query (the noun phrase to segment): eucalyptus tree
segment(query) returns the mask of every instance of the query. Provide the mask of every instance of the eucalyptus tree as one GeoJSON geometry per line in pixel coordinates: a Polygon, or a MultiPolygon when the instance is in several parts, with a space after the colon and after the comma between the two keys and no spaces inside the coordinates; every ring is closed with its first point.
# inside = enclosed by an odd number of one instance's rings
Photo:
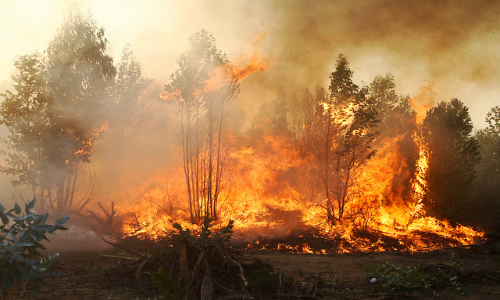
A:
{"type": "Polygon", "coordinates": [[[165,91],[170,99],[175,102],[178,110],[179,124],[177,134],[177,140],[180,147],[182,165],[184,173],[189,204],[189,209],[191,222],[196,223],[202,222],[205,216],[214,219],[218,219],[218,203],[221,193],[227,185],[226,172],[229,158],[228,123],[228,117],[231,110],[231,104],[239,92],[239,85],[226,55],[218,49],[213,35],[203,29],[191,36],[189,40],[191,45],[189,50],[183,53],[178,60],[178,68],[171,76],[171,81],[166,85],[165,91]]]}
{"type": "Polygon", "coordinates": [[[61,211],[73,209],[81,209],[90,199],[89,190],[81,191],[78,185],[83,181],[78,178],[83,166],[90,164],[92,151],[101,130],[106,122],[106,115],[110,102],[113,82],[116,72],[112,58],[106,53],[107,41],[104,35],[104,29],[98,27],[91,17],[84,17],[77,11],[72,11],[67,17],[48,47],[43,56],[35,54],[20,57],[15,63],[18,74],[14,78],[15,82],[14,91],[6,92],[0,114],[10,133],[7,142],[9,146],[7,165],[2,171],[18,177],[13,184],[28,185],[39,198],[42,209],[61,211]],[[74,198],[76,193],[80,194],[78,201],[74,198]]]}

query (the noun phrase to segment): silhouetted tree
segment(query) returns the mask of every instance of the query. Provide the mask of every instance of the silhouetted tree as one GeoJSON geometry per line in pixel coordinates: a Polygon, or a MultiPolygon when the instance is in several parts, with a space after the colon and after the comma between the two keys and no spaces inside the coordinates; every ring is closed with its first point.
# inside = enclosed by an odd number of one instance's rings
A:
{"type": "Polygon", "coordinates": [[[399,134],[405,134],[414,130],[415,125],[414,122],[415,113],[411,107],[410,98],[407,96],[398,96],[395,89],[396,86],[394,78],[392,74],[386,74],[386,76],[376,76],[375,78],[369,86],[368,92],[368,96],[378,112],[378,119],[381,121],[376,125],[383,136],[395,136],[399,134]]]}
{"type": "Polygon", "coordinates": [[[110,110],[110,114],[109,118],[110,122],[109,126],[123,131],[122,134],[127,134],[139,121],[141,111],[146,108],[140,106],[140,95],[146,92],[147,85],[151,82],[142,76],[141,65],[137,61],[129,45],[126,45],[123,50],[121,58],[117,68],[116,81],[115,79],[114,101],[110,110]]]}
{"type": "Polygon", "coordinates": [[[45,185],[44,177],[46,173],[44,166],[49,150],[50,145],[46,144],[45,138],[50,129],[50,120],[48,112],[48,107],[50,103],[50,98],[45,74],[46,66],[38,53],[19,57],[13,64],[19,73],[13,76],[14,84],[14,91],[6,91],[0,110],[1,123],[7,127],[9,134],[6,141],[8,152],[4,153],[6,157],[6,165],[0,170],[6,174],[17,177],[12,182],[14,186],[28,186],[34,195],[40,195],[40,203],[43,211],[45,202],[43,198],[49,187],[45,185]]]}
{"type": "Polygon", "coordinates": [[[287,113],[289,109],[285,91],[279,89],[276,100],[266,102],[260,106],[259,110],[252,122],[252,126],[251,131],[254,134],[281,135],[288,135],[289,130],[288,125],[287,113]]]}
{"type": "Polygon", "coordinates": [[[487,227],[486,229],[492,231],[499,231],[498,215],[500,212],[500,106],[495,106],[487,114],[486,120],[488,127],[476,132],[475,137],[479,142],[481,158],[480,162],[476,167],[477,177],[474,183],[474,200],[478,207],[474,220],[471,221],[487,227]]]}
{"type": "Polygon", "coordinates": [[[478,141],[471,135],[473,128],[472,122],[467,107],[457,99],[453,99],[449,102],[442,102],[428,111],[422,125],[422,136],[428,155],[427,194],[424,204],[427,212],[432,214],[439,218],[444,218],[454,221],[459,221],[470,195],[471,184],[476,175],[474,168],[479,160],[479,148],[478,141]]]}
{"type": "Polygon", "coordinates": [[[319,106],[320,103],[326,102],[326,93],[324,87],[317,86],[315,95],[314,96],[310,90],[305,90],[301,97],[298,97],[294,95],[289,99],[290,116],[289,125],[291,129],[294,140],[300,152],[305,155],[310,155],[312,142],[310,139],[313,137],[312,132],[316,117],[316,110],[319,106]]]}
{"type": "Polygon", "coordinates": [[[228,161],[228,131],[227,127],[228,115],[232,100],[236,97],[239,91],[239,87],[228,60],[224,54],[217,48],[213,35],[204,30],[194,34],[190,39],[191,48],[180,56],[178,63],[179,68],[171,76],[171,82],[165,87],[165,91],[171,95],[178,107],[179,124],[178,133],[178,142],[181,149],[182,161],[188,196],[191,222],[202,222],[205,215],[216,220],[218,216],[217,210],[219,197],[226,184],[225,173],[228,161]]]}

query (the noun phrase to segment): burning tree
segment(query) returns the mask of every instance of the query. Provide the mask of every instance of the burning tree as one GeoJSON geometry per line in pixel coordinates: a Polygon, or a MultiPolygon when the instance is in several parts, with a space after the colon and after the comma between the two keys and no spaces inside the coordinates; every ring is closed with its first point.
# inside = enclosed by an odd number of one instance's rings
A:
{"type": "Polygon", "coordinates": [[[339,55],[335,71],[330,76],[331,82],[328,95],[325,94],[317,98],[316,116],[312,125],[311,137],[313,154],[315,158],[318,173],[325,195],[325,202],[324,207],[328,214],[328,219],[330,223],[343,220],[345,214],[346,204],[353,201],[358,178],[360,174],[360,167],[375,153],[369,148],[375,137],[375,133],[372,129],[376,123],[377,111],[371,101],[366,95],[366,90],[355,85],[352,81],[352,72],[345,56],[339,55]]]}
{"type": "Polygon", "coordinates": [[[206,215],[212,219],[217,219],[218,215],[217,210],[219,197],[226,184],[225,173],[229,157],[228,148],[228,142],[227,119],[231,103],[239,91],[239,85],[227,57],[218,49],[212,34],[204,30],[194,34],[190,39],[191,49],[182,54],[178,61],[179,68],[171,76],[171,82],[165,86],[165,90],[173,99],[178,109],[179,124],[177,137],[181,152],[181,156],[189,202],[189,209],[191,222],[200,223],[206,215]]]}
{"type": "MultiPolygon", "coordinates": [[[[1,171],[18,177],[12,183],[31,187],[33,194],[37,195],[42,210],[50,209],[54,211],[70,210],[76,203],[75,194],[78,190],[78,177],[82,169],[82,164],[88,164],[95,141],[105,122],[104,118],[110,93],[109,87],[116,73],[111,57],[106,54],[107,41],[104,37],[104,30],[98,27],[91,18],[85,18],[77,12],[73,12],[67,18],[65,22],[43,56],[37,54],[22,56],[14,63],[19,73],[15,78],[15,92],[7,92],[1,109],[2,123],[6,125],[10,132],[8,140],[9,150],[6,168],[1,171]]],[[[90,198],[89,189],[77,205],[82,208],[90,198]]]]}
{"type": "Polygon", "coordinates": [[[313,127],[316,117],[316,111],[318,104],[325,101],[325,91],[323,87],[317,86],[315,98],[309,89],[303,92],[302,98],[299,98],[294,95],[290,101],[291,112],[290,125],[296,145],[297,145],[302,153],[307,153],[310,146],[309,138],[313,137],[312,133],[313,127]]]}
{"type": "Polygon", "coordinates": [[[478,141],[471,135],[473,127],[467,108],[459,99],[453,99],[449,102],[442,102],[428,111],[422,125],[422,138],[428,154],[427,196],[424,203],[427,211],[439,218],[444,218],[457,222],[469,198],[471,190],[471,185],[476,175],[474,168],[479,160],[479,148],[478,141]]]}
{"type": "Polygon", "coordinates": [[[380,121],[377,125],[377,130],[381,133],[374,143],[374,148],[378,149],[389,142],[392,150],[401,153],[398,164],[399,168],[394,170],[393,182],[391,182],[390,191],[385,191],[391,196],[390,199],[386,199],[387,204],[390,202],[394,203],[397,200],[411,199],[412,187],[411,183],[414,176],[416,163],[418,156],[417,144],[414,140],[417,132],[416,117],[416,112],[413,110],[408,96],[399,96],[396,92],[395,88],[396,86],[394,78],[390,73],[383,76],[376,76],[369,86],[368,94],[375,108],[378,112],[378,118],[380,121]]]}

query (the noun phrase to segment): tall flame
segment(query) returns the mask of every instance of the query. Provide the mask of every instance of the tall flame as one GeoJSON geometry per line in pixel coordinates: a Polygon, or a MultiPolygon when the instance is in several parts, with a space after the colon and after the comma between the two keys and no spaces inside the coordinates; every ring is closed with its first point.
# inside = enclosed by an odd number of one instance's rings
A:
{"type": "MultiPolygon", "coordinates": [[[[483,234],[469,227],[455,226],[425,215],[423,204],[426,194],[427,153],[417,131],[413,137],[418,150],[418,156],[414,174],[410,174],[411,168],[399,145],[404,135],[377,140],[377,152],[362,168],[354,190],[355,198],[344,208],[350,220],[342,224],[331,224],[327,222],[327,214],[322,205],[323,199],[316,183],[310,158],[299,153],[289,137],[276,135],[230,136],[231,141],[229,188],[221,193],[219,201],[219,219],[216,226],[223,226],[230,219],[234,220],[236,240],[253,242],[248,246],[253,249],[283,250],[307,253],[321,253],[363,251],[405,250],[414,251],[425,249],[434,249],[443,245],[468,245],[483,234]],[[320,237],[327,242],[320,248],[306,241],[299,244],[288,244],[284,240],[273,244],[269,239],[280,238],[295,234],[293,232],[312,232],[311,239],[320,237]],[[413,190],[409,193],[403,190],[405,185],[413,190]]],[[[142,238],[157,239],[171,233],[174,223],[180,223],[183,227],[198,230],[198,226],[185,222],[189,219],[182,191],[182,172],[178,170],[167,174],[158,174],[139,188],[135,199],[129,207],[124,208],[129,213],[121,231],[126,235],[133,235],[142,238]]],[[[330,114],[342,128],[349,126],[354,118],[350,113],[356,107],[350,106],[340,110],[322,102],[324,113],[330,114]]],[[[253,56],[250,60],[236,68],[232,75],[237,78],[264,69],[265,63],[253,56]]],[[[423,120],[426,105],[432,100],[432,88],[428,87],[411,101],[418,112],[418,120],[423,120]]],[[[209,81],[208,89],[216,88],[232,76],[220,68],[209,81]]],[[[167,98],[179,95],[163,95],[167,98]]]]}

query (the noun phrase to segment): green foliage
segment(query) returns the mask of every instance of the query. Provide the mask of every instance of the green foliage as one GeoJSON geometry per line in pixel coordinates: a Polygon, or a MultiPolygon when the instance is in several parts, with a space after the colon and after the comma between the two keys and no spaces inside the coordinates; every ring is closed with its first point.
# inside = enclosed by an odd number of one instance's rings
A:
{"type": "Polygon", "coordinates": [[[0,203],[1,234],[0,239],[0,274],[1,278],[0,283],[1,288],[0,293],[5,293],[17,284],[26,281],[30,282],[33,289],[38,293],[40,283],[45,284],[43,273],[58,274],[54,269],[54,265],[61,262],[57,259],[58,254],[49,255],[49,259],[39,259],[40,255],[39,250],[47,249],[41,244],[41,240],[47,240],[46,233],[53,234],[57,230],[67,230],[61,225],[68,221],[68,216],[57,220],[54,225],[47,224],[48,214],[40,215],[34,213],[35,198],[25,204],[24,215],[20,206],[16,203],[14,208],[7,211],[0,203]]]}
{"type": "Polygon", "coordinates": [[[453,99],[449,102],[442,102],[428,111],[421,128],[423,141],[428,155],[427,193],[428,197],[425,201],[426,211],[441,219],[446,218],[453,222],[461,222],[464,217],[464,212],[468,211],[467,206],[471,190],[471,185],[476,175],[475,166],[479,161],[479,145],[477,140],[471,135],[473,126],[467,107],[457,99],[453,99]]]}
{"type": "Polygon", "coordinates": [[[465,297],[468,296],[468,290],[459,282],[459,278],[464,275],[464,270],[461,264],[455,261],[453,255],[449,263],[442,265],[431,263],[422,263],[416,266],[408,266],[404,267],[400,265],[396,265],[386,262],[382,265],[371,272],[368,277],[374,277],[383,283],[378,288],[379,291],[390,292],[414,292],[429,293],[436,295],[435,289],[439,287],[446,287],[450,288],[460,295],[465,297]]]}
{"type": "Polygon", "coordinates": [[[481,222],[483,226],[488,226],[484,229],[494,232],[498,231],[497,227],[498,219],[498,215],[500,212],[500,124],[500,106],[495,106],[488,113],[486,119],[488,127],[480,130],[475,133],[475,137],[479,142],[481,158],[480,162],[476,167],[477,177],[474,183],[474,208],[477,212],[471,215],[477,219],[471,221],[481,222]]]}
{"type": "Polygon", "coordinates": [[[235,251],[227,244],[231,239],[233,232],[233,221],[229,221],[227,225],[217,230],[213,230],[210,218],[206,215],[200,231],[195,233],[188,229],[184,230],[179,224],[174,224],[174,228],[179,232],[172,232],[171,237],[173,247],[168,248],[167,257],[176,261],[168,264],[170,272],[178,272],[179,276],[172,277],[164,271],[159,270],[154,279],[161,293],[174,293],[174,286],[172,279],[178,279],[179,291],[185,299],[192,299],[201,294],[201,298],[212,299],[212,295],[219,295],[244,292],[245,280],[243,276],[243,267],[234,259],[235,251]]]}
{"type": "MultiPolygon", "coordinates": [[[[278,293],[280,286],[280,276],[274,269],[271,265],[265,263],[261,263],[257,269],[253,270],[247,270],[246,274],[245,274],[248,281],[248,290],[255,294],[265,294],[278,293]]],[[[288,284],[291,285],[290,278],[288,284]]]]}
{"type": "Polygon", "coordinates": [[[179,231],[178,235],[181,235],[191,242],[198,244],[214,244],[212,243],[223,244],[228,242],[231,240],[233,232],[233,220],[229,220],[228,225],[222,228],[217,232],[214,235],[210,229],[211,225],[212,227],[211,220],[207,215],[205,215],[203,224],[201,228],[201,233],[197,236],[191,233],[189,229],[184,230],[180,224],[176,223],[172,226],[179,231]]]}
{"type": "Polygon", "coordinates": [[[41,56],[37,53],[30,55],[21,56],[13,63],[18,72],[13,77],[15,90],[6,92],[0,95],[4,98],[0,105],[0,124],[4,125],[9,131],[8,139],[3,141],[8,147],[9,151],[1,151],[6,157],[4,166],[0,166],[0,171],[8,175],[18,176],[12,181],[14,186],[20,185],[37,186],[41,184],[42,170],[37,158],[47,154],[44,141],[47,137],[41,133],[49,128],[48,117],[46,113],[49,99],[45,75],[46,67],[41,56]]]}
{"type": "Polygon", "coordinates": [[[88,272],[90,279],[90,284],[93,295],[94,296],[96,296],[98,285],[99,287],[99,280],[98,282],[99,277],[102,272],[102,269],[99,257],[95,259],[91,257],[89,260],[88,267],[88,272]]]}
{"type": "Polygon", "coordinates": [[[173,280],[168,271],[163,268],[159,268],[158,270],[151,273],[154,282],[158,288],[160,295],[164,297],[164,299],[179,299],[179,288],[176,282],[173,280]]]}
{"type": "MultiPolygon", "coordinates": [[[[14,91],[8,91],[4,94],[0,109],[0,122],[9,130],[6,167],[0,169],[4,173],[16,176],[14,184],[28,186],[38,198],[41,210],[65,211],[73,209],[76,203],[75,190],[85,195],[92,184],[78,185],[78,174],[82,169],[79,163],[89,163],[92,150],[101,127],[106,122],[105,118],[110,103],[111,87],[116,73],[111,56],[106,54],[107,41],[103,29],[98,27],[90,17],[84,17],[78,12],[72,12],[42,55],[38,54],[20,56],[14,63],[17,73],[14,77],[14,91]]],[[[83,195],[78,204],[81,209],[86,203],[86,199],[83,195]]]]}
{"type": "Polygon", "coordinates": [[[336,289],[339,285],[341,281],[338,275],[334,275],[331,277],[322,278],[322,279],[319,284],[322,287],[324,287],[332,291],[336,289]]]}

